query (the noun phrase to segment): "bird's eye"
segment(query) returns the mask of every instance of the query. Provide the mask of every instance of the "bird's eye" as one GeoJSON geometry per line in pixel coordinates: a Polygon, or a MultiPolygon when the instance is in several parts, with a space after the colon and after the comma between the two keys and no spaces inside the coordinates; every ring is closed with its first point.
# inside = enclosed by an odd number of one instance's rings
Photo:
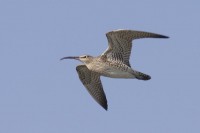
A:
{"type": "Polygon", "coordinates": [[[83,57],[86,58],[87,58],[87,54],[86,56],[83,57]]]}

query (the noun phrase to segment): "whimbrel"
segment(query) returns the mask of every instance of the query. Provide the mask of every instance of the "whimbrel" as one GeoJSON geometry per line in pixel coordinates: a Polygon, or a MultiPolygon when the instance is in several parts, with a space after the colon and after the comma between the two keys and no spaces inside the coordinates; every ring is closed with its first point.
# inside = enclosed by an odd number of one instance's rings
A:
{"type": "Polygon", "coordinates": [[[81,81],[88,91],[93,98],[106,110],[108,109],[107,101],[100,78],[100,76],[103,76],[113,78],[129,78],[133,79],[135,78],[141,80],[148,80],[152,78],[148,75],[143,73],[135,70],[131,68],[131,66],[129,62],[131,52],[132,44],[132,40],[142,38],[170,38],[168,37],[163,35],[147,32],[131,30],[117,30],[106,33],[107,38],[109,47],[99,56],[95,57],[93,57],[89,55],[77,56],[72,56],[64,57],[60,60],[67,59],[75,59],[80,61],[84,63],[85,64],[79,65],[76,68],[77,72],[81,81]]]}

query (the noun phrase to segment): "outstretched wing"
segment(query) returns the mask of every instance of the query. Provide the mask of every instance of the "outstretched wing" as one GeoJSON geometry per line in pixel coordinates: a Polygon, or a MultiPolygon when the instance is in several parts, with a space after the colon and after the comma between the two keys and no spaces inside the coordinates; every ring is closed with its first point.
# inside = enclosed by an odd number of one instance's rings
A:
{"type": "Polygon", "coordinates": [[[98,73],[90,71],[86,66],[87,65],[80,65],[76,67],[76,69],[78,73],[80,79],[83,84],[87,89],[90,94],[96,101],[97,102],[106,110],[107,110],[107,101],[103,88],[100,78],[100,75],[98,73]]]}
{"type": "Polygon", "coordinates": [[[163,35],[147,32],[140,31],[128,30],[115,30],[117,31],[113,31],[106,33],[107,39],[108,39],[108,43],[109,47],[107,49],[101,56],[106,56],[108,60],[113,61],[115,61],[122,62],[130,67],[130,65],[129,61],[131,52],[132,44],[132,40],[142,38],[168,38],[168,37],[163,35]]]}

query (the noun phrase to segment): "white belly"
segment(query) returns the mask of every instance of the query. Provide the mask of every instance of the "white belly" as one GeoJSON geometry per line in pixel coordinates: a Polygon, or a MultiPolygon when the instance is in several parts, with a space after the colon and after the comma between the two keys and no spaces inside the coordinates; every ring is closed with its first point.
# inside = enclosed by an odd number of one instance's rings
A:
{"type": "Polygon", "coordinates": [[[114,69],[116,70],[111,69],[113,70],[107,70],[103,72],[105,73],[101,73],[103,77],[104,76],[114,78],[135,78],[135,77],[131,72],[118,70],[114,69]]]}
{"type": "MultiPolygon", "coordinates": [[[[123,64],[125,68],[124,69],[117,67],[119,66],[110,67],[110,66],[106,64],[102,64],[97,62],[98,63],[93,64],[89,64],[87,65],[88,69],[89,69],[96,72],[100,73],[102,76],[114,78],[135,78],[135,76],[134,76],[132,68],[129,67],[123,64]]],[[[120,63],[119,65],[121,65],[120,63]]]]}

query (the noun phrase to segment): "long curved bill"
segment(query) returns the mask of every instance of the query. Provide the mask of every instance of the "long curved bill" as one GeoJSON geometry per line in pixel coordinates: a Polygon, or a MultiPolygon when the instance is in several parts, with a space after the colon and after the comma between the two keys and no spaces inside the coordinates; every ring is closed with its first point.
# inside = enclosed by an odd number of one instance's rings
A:
{"type": "Polygon", "coordinates": [[[80,58],[77,56],[67,56],[69,57],[64,57],[59,60],[68,59],[74,59],[78,60],[80,58]]]}

